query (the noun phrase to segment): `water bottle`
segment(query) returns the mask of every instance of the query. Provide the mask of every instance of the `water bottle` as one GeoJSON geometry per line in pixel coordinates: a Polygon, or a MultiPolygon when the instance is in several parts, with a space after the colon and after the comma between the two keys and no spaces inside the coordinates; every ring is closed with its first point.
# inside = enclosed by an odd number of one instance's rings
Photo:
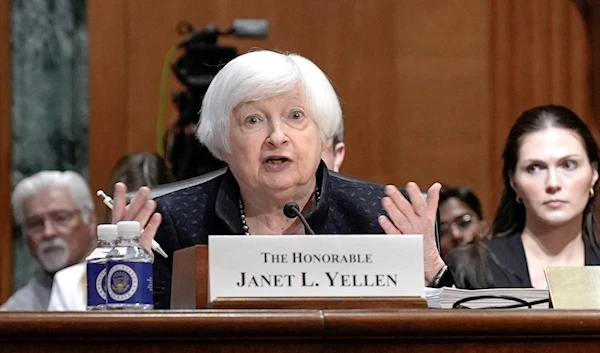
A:
{"type": "Polygon", "coordinates": [[[153,309],[153,268],[152,264],[153,258],[139,243],[140,231],[140,223],[135,221],[122,221],[117,223],[118,240],[116,245],[109,253],[107,257],[107,291],[108,295],[107,308],[112,309],[135,310],[153,309]]]}
{"type": "Polygon", "coordinates": [[[117,238],[117,226],[112,224],[102,224],[97,226],[97,245],[93,252],[86,258],[87,299],[87,310],[100,310],[106,308],[107,300],[106,290],[107,286],[106,276],[107,272],[107,264],[106,259],[107,255],[115,246],[117,238]]]}

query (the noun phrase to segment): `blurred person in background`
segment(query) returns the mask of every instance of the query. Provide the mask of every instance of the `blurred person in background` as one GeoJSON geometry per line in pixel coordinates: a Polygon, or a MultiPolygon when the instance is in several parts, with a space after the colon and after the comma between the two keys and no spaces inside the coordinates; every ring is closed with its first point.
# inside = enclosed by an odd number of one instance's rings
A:
{"type": "Polygon", "coordinates": [[[55,273],[70,266],[82,263],[96,245],[96,219],[94,213],[94,204],[87,184],[83,177],[73,171],[41,171],[20,181],[14,189],[11,200],[12,208],[16,223],[21,229],[33,257],[39,263],[40,268],[26,286],[18,290],[0,308],[6,311],[47,311],[55,273]]]}
{"type": "MultiPolygon", "coordinates": [[[[175,181],[173,176],[167,165],[165,159],[152,152],[138,152],[124,155],[115,165],[110,174],[107,186],[107,193],[112,196],[114,185],[118,182],[122,182],[131,190],[136,190],[143,186],[151,187],[169,183],[175,181]]],[[[112,218],[109,208],[105,209],[104,219],[105,223],[110,223],[112,218]]]]}
{"type": "Polygon", "coordinates": [[[487,224],[484,220],[481,205],[479,200],[475,193],[467,186],[451,187],[444,186],[440,191],[439,208],[440,224],[439,222],[440,248],[442,257],[444,257],[453,249],[457,246],[469,243],[474,240],[484,238],[488,230],[487,224]]]}
{"type": "Polygon", "coordinates": [[[344,131],[344,124],[342,120],[338,127],[334,136],[330,140],[326,141],[324,150],[322,153],[321,158],[329,169],[335,172],[339,172],[344,160],[345,154],[344,131]]]}

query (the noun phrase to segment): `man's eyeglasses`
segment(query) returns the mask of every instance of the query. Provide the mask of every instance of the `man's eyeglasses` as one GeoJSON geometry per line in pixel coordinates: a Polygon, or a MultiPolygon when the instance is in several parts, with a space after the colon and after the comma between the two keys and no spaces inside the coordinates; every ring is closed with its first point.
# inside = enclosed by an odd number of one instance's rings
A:
{"type": "Polygon", "coordinates": [[[474,219],[473,215],[468,214],[464,214],[457,217],[451,222],[447,223],[440,223],[439,231],[441,235],[451,234],[451,229],[454,224],[458,229],[463,230],[467,229],[472,223],[474,219]]]}
{"type": "Polygon", "coordinates": [[[49,212],[44,215],[39,215],[33,216],[25,220],[24,227],[29,234],[33,234],[40,233],[44,230],[45,224],[46,219],[50,221],[57,229],[63,230],[70,226],[73,219],[76,215],[80,213],[80,210],[58,210],[56,211],[49,212]]]}

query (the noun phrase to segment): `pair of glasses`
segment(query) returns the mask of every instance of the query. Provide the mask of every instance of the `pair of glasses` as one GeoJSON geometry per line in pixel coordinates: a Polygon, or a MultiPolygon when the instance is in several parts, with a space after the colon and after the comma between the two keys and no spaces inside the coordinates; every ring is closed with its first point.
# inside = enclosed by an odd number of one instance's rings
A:
{"type": "Polygon", "coordinates": [[[493,299],[501,301],[503,300],[507,302],[499,305],[488,306],[484,307],[478,306],[477,309],[510,309],[521,308],[525,307],[531,309],[536,305],[547,303],[549,303],[549,299],[544,299],[533,301],[527,301],[523,299],[517,297],[502,295],[483,295],[479,296],[473,296],[464,298],[457,301],[453,304],[452,309],[472,309],[465,303],[474,302],[481,300],[488,300],[493,299]],[[512,304],[509,302],[513,302],[512,304]]]}
{"type": "Polygon", "coordinates": [[[43,215],[39,215],[33,216],[25,220],[24,225],[25,228],[29,234],[39,234],[43,232],[45,225],[47,220],[52,223],[54,227],[60,230],[63,230],[67,228],[71,225],[71,222],[76,215],[80,213],[80,210],[58,210],[49,212],[43,215]]]}
{"type": "Polygon", "coordinates": [[[439,229],[441,234],[450,234],[452,226],[454,225],[460,230],[464,230],[468,228],[472,223],[474,219],[473,215],[467,214],[463,214],[463,215],[456,217],[452,222],[440,223],[439,229]]]}

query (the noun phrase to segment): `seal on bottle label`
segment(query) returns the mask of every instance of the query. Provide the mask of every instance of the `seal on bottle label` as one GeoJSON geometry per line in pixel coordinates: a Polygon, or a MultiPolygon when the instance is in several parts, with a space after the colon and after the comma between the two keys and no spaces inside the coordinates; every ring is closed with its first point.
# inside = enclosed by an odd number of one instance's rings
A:
{"type": "Polygon", "coordinates": [[[141,304],[153,304],[152,291],[152,264],[147,262],[109,262],[107,278],[108,303],[141,304]]]}

